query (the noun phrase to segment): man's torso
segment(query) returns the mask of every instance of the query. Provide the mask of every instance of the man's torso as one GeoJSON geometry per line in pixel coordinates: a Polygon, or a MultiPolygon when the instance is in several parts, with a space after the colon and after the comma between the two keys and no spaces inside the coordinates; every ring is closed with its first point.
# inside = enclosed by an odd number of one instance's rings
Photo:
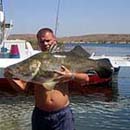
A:
{"type": "Polygon", "coordinates": [[[63,108],[69,104],[68,89],[67,83],[66,85],[60,86],[50,91],[47,90],[42,86],[35,85],[34,88],[35,102],[35,106],[39,108],[40,109],[47,111],[53,111],[58,110],[63,108]]]}

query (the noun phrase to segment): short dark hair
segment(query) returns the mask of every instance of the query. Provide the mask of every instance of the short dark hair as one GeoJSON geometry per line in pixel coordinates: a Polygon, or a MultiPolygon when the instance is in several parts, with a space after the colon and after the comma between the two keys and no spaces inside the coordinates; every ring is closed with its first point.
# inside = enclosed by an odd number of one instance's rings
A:
{"type": "Polygon", "coordinates": [[[37,38],[41,35],[43,34],[44,36],[46,32],[54,33],[53,32],[53,30],[49,28],[44,28],[40,29],[37,33],[37,38]]]}

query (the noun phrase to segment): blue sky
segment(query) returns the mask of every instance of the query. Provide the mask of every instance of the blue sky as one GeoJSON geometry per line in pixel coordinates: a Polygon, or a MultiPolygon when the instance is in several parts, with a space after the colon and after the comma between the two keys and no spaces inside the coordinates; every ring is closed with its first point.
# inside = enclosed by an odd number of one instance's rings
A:
{"type": "MultiPolygon", "coordinates": [[[[130,0],[61,0],[60,5],[59,18],[57,34],[58,37],[67,36],[83,35],[90,34],[96,34],[109,33],[118,34],[116,33],[123,34],[130,34],[130,0]]],[[[4,7],[6,18],[6,19],[9,23],[9,20],[13,20],[14,27],[11,33],[36,33],[40,28],[45,27],[49,27],[53,29],[54,31],[56,18],[56,13],[58,2],[58,0],[3,0],[4,7]]]]}

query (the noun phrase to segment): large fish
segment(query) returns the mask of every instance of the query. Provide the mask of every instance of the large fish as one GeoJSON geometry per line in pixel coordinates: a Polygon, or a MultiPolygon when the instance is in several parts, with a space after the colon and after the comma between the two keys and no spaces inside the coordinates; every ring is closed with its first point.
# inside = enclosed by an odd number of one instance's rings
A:
{"type": "Polygon", "coordinates": [[[55,72],[55,70],[59,70],[63,64],[65,66],[73,72],[86,72],[86,73],[92,70],[96,71],[99,76],[103,78],[106,78],[111,76],[112,75],[112,71],[111,67],[112,67],[109,61],[105,59],[99,60],[95,60],[89,59],[89,54],[80,46],[76,46],[75,48],[70,51],[66,52],[65,51],[61,52],[56,52],[52,53],[44,52],[39,53],[21,62],[10,66],[6,68],[5,69],[5,77],[11,79],[16,78],[20,79],[24,81],[30,82],[42,85],[47,89],[50,90],[54,88],[58,81],[54,79],[56,79],[57,75],[55,72]]]}

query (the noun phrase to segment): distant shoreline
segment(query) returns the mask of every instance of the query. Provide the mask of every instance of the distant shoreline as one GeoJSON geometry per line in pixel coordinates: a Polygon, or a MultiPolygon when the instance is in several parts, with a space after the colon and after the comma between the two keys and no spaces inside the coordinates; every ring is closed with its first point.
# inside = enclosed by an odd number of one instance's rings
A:
{"type": "Polygon", "coordinates": [[[81,43],[79,42],[84,43],[130,43],[130,34],[91,34],[93,35],[89,35],[75,36],[67,37],[59,38],[59,41],[64,42],[74,42],[81,43]]]}
{"type": "MultiPolygon", "coordinates": [[[[117,43],[126,44],[130,44],[130,34],[91,34],[87,35],[77,36],[63,37],[57,38],[58,40],[58,42],[63,43],[95,43],[99,44],[106,43],[117,43]]],[[[14,34],[10,35],[8,39],[20,39],[29,41],[33,44],[32,45],[36,43],[36,35],[34,34],[14,34]]]]}

